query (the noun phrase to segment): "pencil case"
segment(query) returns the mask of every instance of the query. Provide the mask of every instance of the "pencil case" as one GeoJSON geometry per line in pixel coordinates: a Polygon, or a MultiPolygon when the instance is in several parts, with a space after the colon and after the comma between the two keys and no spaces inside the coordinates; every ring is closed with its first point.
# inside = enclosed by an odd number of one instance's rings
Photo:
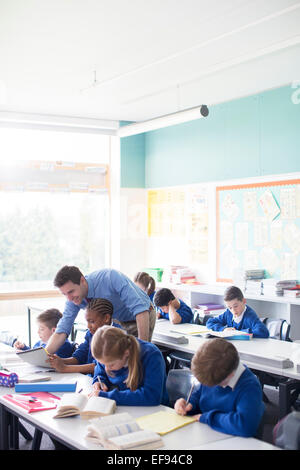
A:
{"type": "Polygon", "coordinates": [[[18,375],[15,373],[6,373],[2,371],[0,371],[0,386],[8,387],[11,388],[15,386],[18,382],[18,375]]]}

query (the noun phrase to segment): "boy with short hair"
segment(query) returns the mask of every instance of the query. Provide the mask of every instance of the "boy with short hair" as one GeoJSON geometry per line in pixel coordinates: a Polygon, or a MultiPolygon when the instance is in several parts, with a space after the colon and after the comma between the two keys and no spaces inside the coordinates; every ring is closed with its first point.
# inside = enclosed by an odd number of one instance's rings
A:
{"type": "Polygon", "coordinates": [[[226,289],[224,296],[224,301],[227,308],[226,311],[217,317],[209,318],[206,324],[207,328],[217,331],[228,331],[229,334],[231,330],[238,330],[253,334],[253,337],[260,338],[269,338],[269,332],[266,326],[259,318],[254,310],[246,304],[246,300],[243,295],[242,291],[237,286],[231,286],[226,289]]]}
{"type": "Polygon", "coordinates": [[[262,389],[256,376],[244,365],[240,362],[237,350],[232,343],[221,338],[207,339],[204,344],[199,348],[192,359],[191,368],[193,374],[200,383],[191,395],[188,404],[184,398],[177,400],[174,407],[176,412],[181,415],[193,415],[195,420],[207,424],[215,430],[229,434],[246,437],[255,436],[264,413],[264,405],[262,399],[262,389]]]}
{"type": "MultiPolygon", "coordinates": [[[[58,309],[52,308],[53,309],[48,309],[41,313],[37,316],[38,332],[40,339],[32,348],[46,347],[47,342],[55,331],[59,320],[61,319],[63,315],[58,309]]],[[[72,354],[73,350],[73,346],[67,338],[66,340],[58,350],[57,355],[61,357],[68,357],[72,354]]],[[[31,348],[18,340],[14,342],[14,347],[19,350],[27,350],[31,348]]]]}
{"type": "Polygon", "coordinates": [[[157,318],[161,317],[170,320],[172,324],[187,323],[191,323],[193,318],[193,313],[190,307],[186,304],[180,299],[175,298],[175,297],[169,288],[162,288],[156,292],[153,300],[155,305],[157,308],[157,318]]]}

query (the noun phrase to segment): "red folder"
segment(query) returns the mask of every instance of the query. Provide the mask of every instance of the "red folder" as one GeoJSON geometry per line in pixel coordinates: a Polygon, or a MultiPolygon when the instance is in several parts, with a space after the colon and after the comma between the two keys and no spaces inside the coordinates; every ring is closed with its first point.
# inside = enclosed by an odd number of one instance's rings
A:
{"type": "Polygon", "coordinates": [[[39,411],[52,409],[56,408],[58,402],[60,398],[48,392],[33,392],[35,393],[23,394],[7,394],[2,397],[14,404],[19,406],[24,409],[29,413],[39,411]],[[32,397],[33,397],[37,400],[33,401],[27,401],[32,397]]]}

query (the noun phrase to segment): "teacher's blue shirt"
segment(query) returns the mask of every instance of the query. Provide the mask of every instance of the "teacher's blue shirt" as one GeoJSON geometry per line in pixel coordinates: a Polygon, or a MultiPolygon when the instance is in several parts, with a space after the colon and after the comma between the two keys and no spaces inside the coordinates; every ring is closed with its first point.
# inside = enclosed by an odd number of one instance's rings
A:
{"type": "MultiPolygon", "coordinates": [[[[138,286],[125,275],[117,270],[111,269],[103,269],[85,276],[88,286],[88,291],[87,298],[91,299],[98,298],[104,298],[110,301],[113,306],[113,319],[121,321],[134,321],[137,314],[149,310],[150,306],[150,300],[147,294],[141,290],[138,286]]],[[[85,298],[79,306],[70,301],[66,301],[63,317],[59,321],[56,329],[56,333],[64,333],[69,335],[75,319],[80,309],[86,308],[88,302],[85,298]]]]}

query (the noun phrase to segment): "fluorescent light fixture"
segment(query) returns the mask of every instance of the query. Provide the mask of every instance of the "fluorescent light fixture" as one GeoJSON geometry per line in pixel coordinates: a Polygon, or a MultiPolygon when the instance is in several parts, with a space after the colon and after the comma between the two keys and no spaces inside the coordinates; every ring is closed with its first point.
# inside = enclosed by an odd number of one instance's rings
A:
{"type": "Polygon", "coordinates": [[[116,134],[120,137],[124,137],[142,133],[166,127],[186,122],[208,116],[209,111],[206,105],[202,105],[196,107],[187,109],[176,113],[166,115],[156,118],[147,121],[130,124],[119,128],[116,134]]]}
{"type": "Polygon", "coordinates": [[[116,135],[116,131],[120,122],[111,120],[104,120],[89,118],[83,118],[71,116],[66,116],[50,115],[4,111],[0,111],[0,127],[5,127],[26,128],[48,130],[79,132],[96,133],[111,135],[116,135]]]}

